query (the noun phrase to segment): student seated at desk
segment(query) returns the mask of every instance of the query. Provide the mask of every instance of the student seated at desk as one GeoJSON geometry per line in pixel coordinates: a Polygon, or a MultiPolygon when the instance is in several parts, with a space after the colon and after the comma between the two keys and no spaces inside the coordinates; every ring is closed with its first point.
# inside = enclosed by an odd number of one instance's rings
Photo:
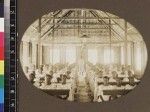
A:
{"type": "Polygon", "coordinates": [[[116,77],[116,83],[117,81],[116,85],[117,87],[121,87],[122,85],[122,81],[123,79],[118,77],[117,79],[116,77]]]}
{"type": "Polygon", "coordinates": [[[136,78],[135,80],[134,75],[132,72],[132,71],[129,70],[128,73],[129,78],[128,76],[129,82],[129,84],[133,86],[135,85],[136,78]]]}
{"type": "Polygon", "coordinates": [[[45,76],[45,83],[46,85],[50,85],[52,81],[53,75],[53,71],[50,71],[48,75],[47,73],[45,76]]]}
{"type": "Polygon", "coordinates": [[[64,74],[60,74],[60,77],[57,77],[57,83],[67,84],[66,83],[67,78],[68,80],[68,76],[64,74]]]}
{"type": "Polygon", "coordinates": [[[134,77],[129,77],[129,84],[133,86],[135,85],[134,77]]]}
{"type": "Polygon", "coordinates": [[[62,80],[63,74],[60,74],[60,77],[57,77],[57,83],[60,83],[62,80]]]}
{"type": "Polygon", "coordinates": [[[68,77],[65,73],[62,77],[62,84],[66,84],[66,79],[67,81],[68,77]]]}
{"type": "Polygon", "coordinates": [[[70,77],[71,71],[66,71],[66,73],[65,74],[67,79],[68,79],[72,78],[70,77]]]}
{"type": "Polygon", "coordinates": [[[48,74],[49,74],[50,70],[49,71],[49,66],[48,65],[44,65],[43,68],[43,73],[48,74]]]}
{"type": "Polygon", "coordinates": [[[95,82],[103,83],[103,71],[99,70],[101,71],[97,72],[95,78],[94,77],[95,82]]]}
{"type": "Polygon", "coordinates": [[[31,72],[27,75],[29,75],[28,78],[29,76],[29,80],[33,85],[35,77],[35,72],[33,72],[35,71],[31,72]]]}
{"type": "Polygon", "coordinates": [[[40,86],[41,86],[45,79],[45,74],[42,73],[42,68],[40,67],[41,68],[37,69],[35,74],[37,74],[35,76],[37,80],[36,80],[39,85],[40,86]]]}
{"type": "Polygon", "coordinates": [[[103,71],[101,70],[98,72],[97,73],[98,78],[102,78],[103,76],[103,71]]]}
{"type": "Polygon", "coordinates": [[[109,72],[111,72],[109,68],[105,68],[104,76],[110,76],[111,73],[109,72]]]}
{"type": "Polygon", "coordinates": [[[53,71],[53,75],[52,82],[54,83],[58,82],[57,78],[60,77],[60,73],[54,73],[53,71]]]}
{"type": "Polygon", "coordinates": [[[128,70],[128,77],[134,77],[134,75],[132,71],[130,70],[128,70]]]}
{"type": "Polygon", "coordinates": [[[45,83],[46,85],[50,85],[51,83],[51,81],[53,77],[51,75],[47,74],[46,73],[45,79],[45,83]]]}
{"type": "Polygon", "coordinates": [[[118,75],[116,71],[112,71],[112,76],[109,80],[109,82],[116,82],[117,81],[118,75]]]}
{"type": "Polygon", "coordinates": [[[103,79],[104,82],[102,86],[101,84],[98,88],[97,98],[97,102],[108,101],[110,100],[110,95],[105,95],[103,94],[103,90],[107,90],[111,88],[111,85],[109,85],[109,77],[105,76],[103,79]]]}
{"type": "Polygon", "coordinates": [[[127,72],[125,67],[123,65],[120,73],[119,73],[118,77],[122,77],[123,78],[128,77],[128,72],[127,72]]]}

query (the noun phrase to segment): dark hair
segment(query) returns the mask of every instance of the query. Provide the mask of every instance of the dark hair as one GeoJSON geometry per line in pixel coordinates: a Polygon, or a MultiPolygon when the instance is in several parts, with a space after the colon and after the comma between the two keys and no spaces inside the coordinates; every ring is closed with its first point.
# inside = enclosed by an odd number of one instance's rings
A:
{"type": "Polygon", "coordinates": [[[109,77],[107,76],[105,76],[102,78],[109,79],[109,77]]]}

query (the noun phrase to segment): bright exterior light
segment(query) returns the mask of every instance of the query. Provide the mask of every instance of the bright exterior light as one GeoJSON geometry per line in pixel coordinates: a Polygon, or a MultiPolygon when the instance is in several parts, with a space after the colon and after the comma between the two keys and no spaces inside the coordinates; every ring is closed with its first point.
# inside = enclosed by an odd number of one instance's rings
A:
{"type": "Polygon", "coordinates": [[[97,56],[97,49],[88,49],[88,61],[94,64],[98,63],[97,62],[98,57],[97,56]]]}
{"type": "Polygon", "coordinates": [[[66,50],[66,62],[70,64],[77,62],[76,61],[76,48],[74,47],[67,47],[66,50]]]}
{"type": "Polygon", "coordinates": [[[50,63],[55,64],[60,62],[60,50],[56,48],[52,49],[50,51],[50,63]]]}
{"type": "Polygon", "coordinates": [[[141,72],[142,65],[141,60],[142,59],[141,54],[141,48],[140,44],[137,44],[136,47],[136,52],[135,63],[136,61],[135,67],[137,71],[137,72],[141,72]]]}
{"type": "Polygon", "coordinates": [[[110,47],[105,47],[104,54],[104,63],[105,65],[109,64],[114,63],[114,52],[112,48],[110,51],[110,47]]]}

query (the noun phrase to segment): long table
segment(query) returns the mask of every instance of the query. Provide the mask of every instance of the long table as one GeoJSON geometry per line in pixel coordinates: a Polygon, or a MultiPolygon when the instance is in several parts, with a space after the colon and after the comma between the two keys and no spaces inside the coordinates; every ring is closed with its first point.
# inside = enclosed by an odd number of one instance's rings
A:
{"type": "MultiPolygon", "coordinates": [[[[130,84],[130,82],[128,81],[124,81],[120,82],[120,84],[124,86],[125,85],[130,84]]],[[[112,85],[117,85],[119,83],[116,82],[110,82],[107,84],[112,85]]],[[[136,81],[131,84],[135,85],[138,85],[140,82],[141,81],[136,81]]],[[[98,86],[99,85],[105,84],[102,82],[97,82],[98,86]]]]}
{"type": "Polygon", "coordinates": [[[43,85],[38,87],[39,89],[47,93],[48,94],[55,96],[57,96],[64,95],[69,96],[70,88],[71,88],[71,84],[70,83],[68,84],[69,83],[65,84],[58,84],[54,83],[50,85],[43,85]]]}
{"type": "Polygon", "coordinates": [[[53,96],[57,96],[64,95],[69,96],[69,94],[70,90],[68,89],[58,89],[60,90],[56,89],[49,89],[51,90],[46,89],[42,89],[42,91],[46,92],[48,94],[53,96]]]}
{"type": "Polygon", "coordinates": [[[130,89],[127,90],[126,88],[126,90],[122,89],[118,90],[120,89],[114,89],[112,90],[103,90],[103,94],[106,95],[110,95],[114,96],[119,95],[125,95],[132,90],[130,89]]]}

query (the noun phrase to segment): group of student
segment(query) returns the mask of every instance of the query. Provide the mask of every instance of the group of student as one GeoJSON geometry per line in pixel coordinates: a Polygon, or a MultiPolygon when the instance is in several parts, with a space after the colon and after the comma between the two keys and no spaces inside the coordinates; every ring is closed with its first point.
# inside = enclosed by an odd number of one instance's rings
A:
{"type": "Polygon", "coordinates": [[[136,74],[135,73],[131,67],[132,66],[116,65],[110,66],[94,65],[90,64],[89,66],[90,70],[89,71],[90,73],[89,78],[91,74],[92,75],[95,77],[93,79],[94,81],[90,83],[95,83],[93,87],[94,88],[93,93],[94,91],[94,100],[92,101],[100,102],[104,101],[108,101],[119,97],[122,95],[123,95],[128,92],[128,91],[133,89],[139,82],[140,76],[136,74]],[[105,91],[109,91],[110,92],[109,94],[105,94],[104,90],[105,91]]]}
{"type": "Polygon", "coordinates": [[[33,84],[37,86],[47,85],[51,85],[53,83],[57,83],[66,84],[67,80],[69,80],[71,78],[70,74],[71,76],[71,71],[69,67],[65,67],[67,66],[62,64],[58,64],[53,66],[51,65],[52,66],[48,65],[42,65],[36,69],[34,65],[32,65],[29,67],[26,66],[25,69],[25,73],[29,81],[33,84]]]}
{"type": "MultiPolygon", "coordinates": [[[[90,63],[86,63],[85,73],[86,75],[86,79],[87,83],[89,83],[91,91],[93,92],[93,101],[95,102],[99,102],[111,100],[119,97],[124,94],[129,90],[132,90],[139,82],[139,80],[142,74],[135,74],[134,70],[130,67],[132,66],[116,65],[109,66],[107,65],[102,65],[98,64],[94,65],[90,63]],[[109,91],[111,93],[109,94],[105,93],[105,91],[109,91]],[[120,93],[114,93],[118,91],[120,91],[120,93]]],[[[71,81],[70,83],[74,82],[73,83],[71,88],[75,88],[74,89],[70,89],[70,96],[74,97],[74,96],[76,93],[77,86],[76,85],[78,78],[74,78],[77,76],[77,70],[76,64],[69,65],[67,64],[59,64],[61,63],[54,65],[44,65],[40,66],[37,68],[33,65],[29,67],[25,67],[25,73],[29,81],[33,84],[38,87],[51,85],[52,84],[59,84],[64,85],[68,82],[66,81],[71,81]]],[[[75,99],[74,98],[70,98],[73,99],[75,99]]]]}

